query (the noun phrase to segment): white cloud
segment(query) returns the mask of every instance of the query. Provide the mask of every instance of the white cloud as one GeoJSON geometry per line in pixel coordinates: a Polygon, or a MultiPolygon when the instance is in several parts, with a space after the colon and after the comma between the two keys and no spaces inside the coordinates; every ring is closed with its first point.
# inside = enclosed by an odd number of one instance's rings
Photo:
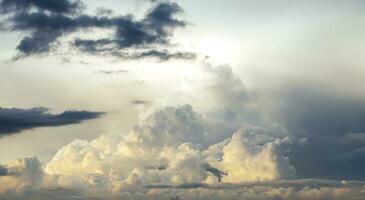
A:
{"type": "MultiPolygon", "coordinates": [[[[225,183],[231,184],[269,181],[295,178],[295,169],[290,165],[287,155],[291,143],[290,136],[285,129],[267,119],[254,104],[254,98],[228,66],[218,67],[204,66],[202,73],[204,81],[199,85],[194,85],[196,89],[192,94],[199,93],[195,98],[185,98],[187,105],[179,102],[169,103],[173,101],[172,95],[166,98],[165,104],[157,103],[141,115],[140,123],[133,128],[128,134],[115,133],[102,135],[92,141],[76,140],[60,149],[51,161],[44,166],[44,172],[31,174],[39,177],[42,186],[49,189],[54,187],[71,188],[85,192],[89,195],[108,194],[128,199],[128,193],[133,198],[153,198],[156,194],[168,199],[176,194],[160,189],[145,189],[146,186],[168,185],[175,186],[200,184],[217,185],[225,183]]],[[[200,193],[200,189],[195,189],[191,192],[177,191],[183,199],[199,198],[209,193],[200,193]]],[[[230,196],[223,190],[216,198],[226,195],[230,196]]],[[[35,179],[24,175],[29,180],[35,179]]],[[[16,175],[10,178],[18,179],[16,175]]],[[[0,177],[4,182],[8,181],[0,177]]]]}
{"type": "Polygon", "coordinates": [[[29,158],[19,159],[4,166],[7,170],[7,174],[0,177],[0,193],[4,193],[10,191],[18,191],[26,189],[36,188],[42,185],[44,175],[41,163],[37,159],[36,157],[27,157],[29,158]]]}
{"type": "Polygon", "coordinates": [[[288,137],[282,138],[270,138],[263,132],[258,131],[253,128],[249,128],[245,130],[239,130],[238,132],[234,133],[228,144],[222,148],[222,161],[217,164],[218,168],[227,173],[227,175],[223,177],[223,182],[234,183],[239,183],[253,181],[262,181],[282,179],[288,179],[295,178],[296,175],[295,168],[289,164],[289,158],[285,156],[289,148],[288,148],[291,142],[288,137]]]}

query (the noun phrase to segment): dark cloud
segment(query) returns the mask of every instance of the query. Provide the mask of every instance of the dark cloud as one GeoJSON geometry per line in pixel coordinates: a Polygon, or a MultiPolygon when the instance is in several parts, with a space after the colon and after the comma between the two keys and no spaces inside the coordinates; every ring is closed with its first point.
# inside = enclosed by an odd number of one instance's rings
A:
{"type": "Polygon", "coordinates": [[[7,167],[0,165],[0,177],[3,176],[8,176],[9,174],[7,167]]]}
{"type": "Polygon", "coordinates": [[[213,167],[208,164],[205,166],[206,171],[209,171],[210,172],[218,178],[218,182],[221,182],[222,177],[225,175],[227,175],[227,174],[223,172],[218,169],[213,167]]]}
{"type": "MultiPolygon", "coordinates": [[[[127,42],[123,42],[116,40],[103,39],[95,40],[88,40],[76,39],[73,45],[83,52],[87,53],[92,54],[112,55],[121,59],[127,60],[132,59],[157,58],[158,60],[165,61],[173,59],[180,60],[192,60],[196,59],[196,54],[191,52],[173,52],[166,50],[153,50],[153,49],[141,51],[133,51],[133,53],[123,52],[118,51],[125,45],[128,47],[133,43],[138,44],[137,46],[142,44],[142,40],[138,39],[133,39],[127,42]]],[[[151,40],[151,42],[155,42],[166,43],[161,40],[154,40],[156,41],[151,40]]]]}
{"type": "Polygon", "coordinates": [[[41,11],[45,10],[57,13],[63,13],[68,14],[73,13],[83,7],[83,5],[80,1],[58,0],[3,0],[1,1],[0,2],[0,10],[2,13],[17,12],[24,12],[28,11],[33,8],[35,8],[41,11]]]}
{"type": "Polygon", "coordinates": [[[297,172],[300,177],[309,177],[333,179],[346,179],[365,180],[365,153],[364,149],[365,145],[365,101],[361,99],[356,99],[349,97],[340,95],[325,89],[317,89],[301,86],[290,89],[280,100],[281,102],[275,112],[275,118],[281,121],[298,140],[292,149],[290,158],[292,163],[296,168],[297,172]],[[300,138],[305,138],[304,143],[300,142],[300,138]]]}
{"type": "Polygon", "coordinates": [[[137,59],[141,59],[149,57],[156,58],[157,58],[160,60],[164,60],[164,61],[172,59],[192,60],[196,58],[196,54],[191,52],[170,52],[166,50],[161,51],[153,50],[149,50],[151,51],[146,51],[138,53],[133,54],[129,56],[130,58],[137,59]]]}
{"type": "Polygon", "coordinates": [[[183,11],[176,3],[160,3],[146,14],[145,18],[140,21],[120,21],[117,27],[115,37],[111,39],[102,39],[94,40],[76,39],[74,42],[74,46],[84,52],[93,53],[100,53],[111,52],[121,58],[126,59],[140,59],[148,57],[153,57],[161,60],[178,59],[195,59],[196,55],[194,53],[186,52],[170,52],[166,50],[156,50],[152,49],[134,53],[116,52],[121,49],[132,47],[148,47],[148,45],[161,45],[169,43],[169,36],[171,36],[173,29],[177,27],[184,27],[186,24],[182,21],[175,18],[173,16],[183,11]]]}
{"type": "Polygon", "coordinates": [[[46,52],[50,51],[50,45],[55,39],[61,35],[60,33],[55,32],[51,32],[35,31],[37,32],[33,32],[31,36],[27,36],[23,38],[17,47],[18,50],[22,52],[26,55],[29,55],[33,53],[37,53],[46,52]]]}
{"type": "Polygon", "coordinates": [[[48,109],[40,107],[40,108],[25,109],[11,108],[0,108],[0,136],[20,132],[24,130],[38,127],[59,126],[71,124],[76,124],[82,122],[83,120],[94,119],[99,117],[104,113],[100,112],[81,111],[71,110],[58,114],[52,114],[48,113],[48,109]]]}
{"type": "Polygon", "coordinates": [[[98,7],[96,10],[96,14],[99,16],[104,16],[102,15],[109,16],[114,14],[114,11],[110,9],[102,7],[98,7]]]}
{"type": "Polygon", "coordinates": [[[185,22],[179,20],[174,18],[174,15],[183,11],[179,5],[175,3],[159,3],[155,8],[151,9],[144,20],[145,22],[159,34],[157,35],[163,35],[165,36],[169,34],[165,27],[171,27],[186,26],[185,22]]]}
{"type": "Polygon", "coordinates": [[[84,15],[76,17],[76,18],[68,16],[56,14],[48,14],[40,12],[38,13],[23,13],[17,14],[10,19],[12,25],[12,29],[18,31],[32,31],[32,34],[23,38],[17,48],[20,52],[26,55],[36,54],[48,52],[50,51],[50,46],[61,36],[72,32],[82,28],[101,27],[108,27],[115,26],[118,24],[128,23],[131,19],[122,17],[113,19],[104,17],[96,17],[84,15]]]}
{"type": "Polygon", "coordinates": [[[52,52],[52,47],[57,47],[56,41],[63,36],[80,30],[96,28],[102,28],[115,30],[114,34],[108,38],[96,39],[87,39],[77,38],[72,42],[72,46],[82,52],[100,55],[112,55],[121,57],[123,59],[139,59],[147,57],[155,57],[161,60],[176,59],[194,59],[196,55],[186,52],[179,52],[171,53],[166,50],[156,50],[164,46],[169,46],[171,36],[175,28],[187,26],[185,22],[174,17],[183,11],[179,5],[175,3],[165,2],[158,3],[146,13],[145,17],[139,20],[134,19],[133,15],[117,16],[111,16],[111,11],[104,9],[96,16],[88,15],[81,12],[77,15],[72,14],[73,11],[81,7],[82,3],[65,0],[60,1],[52,0],[43,1],[39,0],[25,1],[27,0],[2,0],[0,4],[0,9],[12,15],[4,22],[9,31],[30,32],[30,35],[24,37],[16,47],[20,54],[17,58],[33,55],[52,52]],[[138,53],[129,53],[137,50],[144,50],[138,53]],[[37,8],[37,11],[29,11],[32,7],[37,8]]]}

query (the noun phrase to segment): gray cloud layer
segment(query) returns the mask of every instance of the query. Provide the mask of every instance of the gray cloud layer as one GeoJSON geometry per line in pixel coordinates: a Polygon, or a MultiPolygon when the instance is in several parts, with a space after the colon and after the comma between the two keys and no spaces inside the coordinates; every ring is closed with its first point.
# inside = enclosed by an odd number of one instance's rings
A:
{"type": "Polygon", "coordinates": [[[112,37],[100,39],[87,39],[77,38],[72,42],[72,46],[83,52],[101,55],[112,55],[120,57],[123,59],[138,59],[148,57],[158,58],[162,60],[175,59],[194,59],[195,55],[188,52],[171,52],[165,49],[161,51],[161,48],[168,46],[170,37],[175,28],[187,26],[185,22],[174,17],[183,11],[178,4],[167,2],[159,3],[146,13],[145,17],[140,20],[136,20],[131,14],[123,16],[110,16],[102,14],[99,16],[93,16],[82,13],[82,3],[78,1],[72,1],[66,0],[58,1],[52,0],[42,1],[34,0],[30,1],[20,0],[13,1],[3,0],[0,3],[0,11],[11,16],[4,21],[9,31],[30,32],[30,35],[24,37],[17,46],[20,56],[27,56],[52,52],[52,47],[56,45],[56,41],[61,37],[82,29],[99,28],[116,30],[112,37]],[[136,52],[132,54],[128,51],[132,49],[136,52]],[[76,14],[75,10],[82,14],[76,14]],[[31,11],[32,8],[37,11],[31,11]]]}
{"type": "Polygon", "coordinates": [[[322,89],[311,87],[305,87],[297,85],[290,89],[280,98],[280,102],[276,109],[274,117],[282,122],[297,139],[297,143],[293,146],[290,158],[300,177],[311,177],[333,179],[346,179],[365,180],[365,153],[364,149],[365,143],[365,104],[363,100],[338,94],[327,88],[322,89]]]}
{"type": "Polygon", "coordinates": [[[341,200],[345,199],[352,200],[362,200],[364,191],[364,182],[348,181],[333,181],[318,179],[301,179],[303,180],[281,181],[259,183],[239,184],[216,184],[212,185],[206,184],[187,184],[175,186],[169,185],[151,186],[145,187],[135,192],[125,192],[118,195],[103,193],[96,194],[91,192],[86,192],[76,188],[53,187],[49,188],[30,188],[22,192],[10,191],[0,195],[0,199],[9,200],[15,199],[20,200],[34,200],[38,199],[67,200],[71,199],[78,200],[84,200],[91,199],[95,200],[116,199],[139,200],[153,199],[166,200],[189,200],[193,199],[202,200],[210,199],[215,200],[227,199],[238,200],[294,200],[341,200]]]}
{"type": "Polygon", "coordinates": [[[100,112],[81,111],[71,110],[58,114],[53,114],[47,113],[48,109],[40,107],[40,108],[25,109],[13,108],[0,108],[0,136],[3,135],[16,133],[24,130],[38,127],[57,126],[79,123],[84,120],[92,119],[100,117],[104,113],[100,112]]]}

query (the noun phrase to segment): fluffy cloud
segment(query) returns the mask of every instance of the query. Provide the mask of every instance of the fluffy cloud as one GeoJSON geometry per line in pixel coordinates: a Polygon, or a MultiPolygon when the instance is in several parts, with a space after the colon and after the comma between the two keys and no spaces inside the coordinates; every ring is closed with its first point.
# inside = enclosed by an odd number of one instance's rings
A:
{"type": "Polygon", "coordinates": [[[43,181],[43,171],[42,164],[34,157],[28,157],[30,158],[19,159],[16,161],[0,167],[4,173],[0,177],[0,193],[3,193],[11,191],[23,191],[27,189],[35,189],[41,185],[43,181]]]}
{"type": "MultiPolygon", "coordinates": [[[[202,66],[196,67],[193,72],[194,76],[186,78],[177,86],[173,92],[162,99],[157,100],[157,106],[175,105],[175,106],[187,103],[191,105],[198,112],[202,114],[206,120],[209,136],[205,138],[205,144],[210,145],[220,142],[228,138],[235,132],[240,129],[245,128],[249,125],[259,127],[266,130],[267,134],[273,137],[282,138],[290,135],[286,129],[280,124],[273,122],[262,110],[258,104],[258,98],[254,91],[243,84],[241,79],[233,73],[231,66],[213,66],[204,62],[202,66]]],[[[151,113],[147,111],[146,114],[151,113]]]]}
{"type": "Polygon", "coordinates": [[[76,140],[60,149],[51,161],[42,166],[33,158],[18,161],[16,164],[4,165],[0,167],[2,186],[0,198],[11,199],[63,199],[67,197],[73,199],[208,199],[334,199],[361,199],[365,188],[363,182],[350,181],[296,180],[296,170],[291,164],[289,158],[290,150],[293,144],[293,137],[280,125],[270,121],[255,104],[255,96],[242,83],[227,66],[205,66],[202,71],[203,79],[190,82],[196,86],[193,90],[187,81],[172,94],[150,106],[141,113],[139,123],[128,134],[116,133],[104,134],[92,141],[76,140]],[[192,94],[199,93],[201,96],[183,95],[181,99],[173,101],[177,94],[181,94],[188,91],[192,94]],[[189,103],[183,105],[181,101],[189,103]]]}
{"type": "Polygon", "coordinates": [[[289,159],[286,155],[288,150],[288,146],[291,142],[288,137],[282,138],[269,138],[266,133],[261,130],[257,130],[254,128],[249,128],[247,129],[238,131],[231,137],[226,145],[222,147],[222,152],[218,151],[222,156],[217,163],[211,166],[218,166],[218,168],[226,173],[222,180],[223,182],[238,183],[253,181],[264,181],[282,179],[288,179],[295,178],[296,175],[295,168],[290,165],[289,159]]]}
{"type": "MultiPolygon", "coordinates": [[[[84,185],[94,184],[94,178],[101,179],[106,182],[100,185],[107,186],[111,190],[121,190],[128,188],[141,187],[146,184],[179,184],[191,182],[201,182],[206,179],[207,173],[205,168],[206,162],[198,144],[203,140],[204,132],[204,127],[199,115],[193,111],[190,106],[182,106],[177,108],[169,107],[161,111],[157,111],[142,124],[136,127],[127,135],[117,134],[103,135],[96,139],[90,142],[77,140],[66,146],[59,151],[50,163],[47,164],[45,169],[48,174],[56,175],[62,178],[69,176],[69,180],[85,181],[84,185]]],[[[68,183],[74,184],[72,181],[68,183]]]]}
{"type": "MultiPolygon", "coordinates": [[[[295,171],[290,165],[286,156],[288,138],[276,139],[272,140],[261,134],[264,139],[258,144],[252,144],[248,142],[254,134],[253,130],[237,132],[228,140],[205,149],[197,142],[203,139],[203,133],[196,122],[184,124],[188,129],[181,129],[173,123],[165,122],[162,126],[160,121],[155,124],[138,127],[127,135],[117,134],[103,135],[90,142],[77,140],[62,148],[46,166],[45,171],[49,174],[59,177],[59,183],[64,186],[79,185],[86,185],[90,187],[101,186],[109,190],[118,191],[130,187],[143,187],[144,185],[163,184],[210,183],[218,183],[220,178],[222,182],[237,183],[255,181],[264,181],[291,178],[295,178],[295,171]],[[188,133],[194,129],[199,136],[189,136],[182,133],[188,133]],[[95,183],[102,180],[102,184],[95,183]],[[218,171],[222,176],[217,175],[218,171]]],[[[175,114],[183,112],[182,108],[176,108],[175,114]]]]}
{"type": "MultiPolygon", "coordinates": [[[[168,105],[171,100],[170,96],[166,98],[166,106],[158,102],[140,114],[140,122],[127,134],[116,133],[110,134],[104,134],[92,141],[76,140],[60,149],[50,162],[45,164],[41,181],[46,188],[58,187],[67,188],[72,188],[92,194],[110,193],[114,196],[124,196],[128,194],[147,196],[154,191],[153,187],[168,186],[185,188],[226,183],[235,184],[258,182],[295,178],[295,170],[288,161],[287,155],[291,142],[290,135],[282,129],[264,119],[259,110],[249,106],[253,101],[250,93],[227,66],[216,67],[205,66],[202,73],[210,80],[198,88],[202,95],[200,100],[214,96],[216,100],[212,99],[210,104],[199,107],[199,113],[192,105],[174,102],[178,105],[168,105]],[[212,141],[210,137],[216,137],[217,143],[212,141]],[[259,117],[247,117],[253,113],[259,117]],[[217,137],[217,130],[223,134],[217,137]],[[150,191],[145,190],[150,187],[150,191]]],[[[188,103],[196,100],[185,98],[188,103]]]]}

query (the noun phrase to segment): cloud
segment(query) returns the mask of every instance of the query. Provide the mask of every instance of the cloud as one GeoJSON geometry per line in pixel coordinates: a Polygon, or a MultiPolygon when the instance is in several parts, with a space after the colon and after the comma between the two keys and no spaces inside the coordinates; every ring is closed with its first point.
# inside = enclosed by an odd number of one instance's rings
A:
{"type": "Polygon", "coordinates": [[[68,188],[79,188],[86,191],[90,190],[107,191],[116,195],[127,193],[139,193],[145,187],[149,185],[184,185],[184,187],[194,187],[194,185],[226,183],[242,183],[296,178],[295,170],[289,162],[288,155],[291,143],[290,137],[284,130],[260,118],[247,118],[242,112],[259,114],[257,109],[249,109],[247,102],[251,101],[250,94],[239,80],[227,66],[217,67],[205,66],[203,74],[212,78],[204,83],[202,96],[214,94],[217,98],[211,100],[213,104],[199,110],[204,112],[198,112],[192,105],[175,102],[177,105],[168,106],[171,99],[167,97],[167,105],[155,103],[141,113],[139,123],[127,134],[118,133],[110,134],[104,134],[92,141],[76,140],[60,149],[50,162],[45,165],[45,173],[53,178],[53,184],[68,188]],[[221,117],[229,105],[236,112],[233,117],[221,117]],[[221,139],[217,142],[211,141],[211,136],[216,137],[217,130],[222,131],[221,139]],[[228,102],[236,102],[232,104],[226,104],[228,102]],[[256,122],[251,125],[251,120],[256,122]]]}
{"type": "Polygon", "coordinates": [[[76,48],[81,52],[98,55],[105,55],[121,57],[123,59],[139,59],[149,57],[157,58],[161,60],[176,59],[195,59],[195,54],[188,52],[171,52],[163,48],[172,45],[168,45],[174,29],[187,26],[185,22],[176,18],[176,15],[182,12],[181,8],[177,3],[163,2],[157,3],[154,7],[150,9],[142,19],[136,20],[131,14],[123,16],[114,16],[102,14],[95,16],[84,14],[81,9],[82,5],[79,1],[75,2],[71,2],[67,0],[59,1],[50,0],[44,1],[33,0],[29,1],[18,0],[14,1],[2,0],[0,6],[3,11],[11,15],[5,21],[8,31],[30,32],[30,35],[24,37],[16,47],[20,54],[15,58],[21,58],[27,56],[54,52],[58,47],[57,41],[62,37],[81,30],[97,28],[114,30],[114,34],[108,38],[96,39],[92,39],[74,38],[72,42],[72,48],[76,48]],[[34,7],[38,9],[34,13],[29,10],[34,7]],[[73,13],[74,9],[79,9],[77,13],[73,13]]]}
{"type": "MultiPolygon", "coordinates": [[[[292,135],[279,124],[273,122],[255,105],[255,96],[243,84],[228,66],[214,66],[206,65],[194,76],[194,80],[182,82],[184,89],[179,89],[170,95],[151,104],[149,108],[141,111],[139,123],[127,134],[120,133],[104,134],[91,141],[75,140],[60,149],[52,159],[43,166],[33,159],[26,161],[21,160],[14,164],[0,165],[3,173],[16,172],[11,176],[0,176],[0,199],[66,199],[138,199],[253,199],[257,200],[276,199],[286,200],[295,199],[301,200],[314,199],[362,199],[365,188],[364,181],[337,181],[317,179],[296,179],[296,170],[289,158],[291,151],[299,146],[297,135],[292,135]],[[177,100],[176,94],[187,93],[177,100]],[[189,85],[197,86],[193,90],[189,85]]],[[[345,134],[349,140],[362,140],[362,134],[345,134]]],[[[306,145],[305,139],[300,145],[306,145]]],[[[302,154],[300,159],[306,159],[302,154]]]]}
{"type": "MultiPolygon", "coordinates": [[[[284,174],[291,167],[285,156],[288,138],[277,139],[269,136],[264,132],[251,128],[238,131],[231,137],[221,143],[205,148],[201,145],[207,135],[204,118],[193,110],[190,105],[176,107],[168,107],[156,111],[146,118],[128,134],[105,134],[91,141],[76,140],[60,149],[51,161],[45,165],[44,171],[42,171],[39,186],[32,194],[37,194],[39,188],[72,188],[92,194],[102,194],[107,191],[117,198],[130,194],[134,195],[139,194],[147,198],[151,198],[147,189],[150,185],[171,185],[180,189],[194,189],[203,185],[213,185],[221,183],[242,183],[292,178],[290,174],[284,174]]],[[[14,195],[21,195],[25,189],[20,189],[14,195]]],[[[21,174],[24,168],[15,174],[21,174]]],[[[6,188],[7,192],[12,188],[6,188]]],[[[87,198],[81,194],[81,198],[87,198]]],[[[18,169],[15,167],[11,168],[7,169],[18,169]]],[[[149,187],[152,191],[156,189],[149,187]]],[[[163,190],[161,196],[165,195],[163,190]]]]}
{"type": "Polygon", "coordinates": [[[197,55],[195,53],[189,52],[181,52],[183,51],[177,52],[170,52],[166,50],[156,51],[158,50],[148,50],[150,51],[145,51],[137,53],[136,53],[126,56],[128,59],[128,57],[132,59],[141,59],[150,57],[152,58],[156,58],[160,60],[165,61],[172,59],[181,60],[192,60],[196,59],[197,55]]]}
{"type": "Polygon", "coordinates": [[[8,169],[4,166],[1,166],[0,164],[0,176],[5,176],[9,175],[8,169]]]}
{"type": "Polygon", "coordinates": [[[201,66],[197,66],[193,71],[194,75],[183,80],[172,92],[162,99],[158,100],[162,105],[180,105],[186,103],[190,104],[194,109],[205,117],[208,124],[209,134],[205,141],[207,145],[218,143],[232,136],[233,133],[240,129],[245,129],[249,125],[263,128],[274,137],[285,137],[289,135],[288,131],[280,124],[273,122],[262,110],[258,104],[258,98],[254,91],[244,85],[240,78],[235,74],[230,66],[216,66],[205,63],[201,66]]]}
{"type": "Polygon", "coordinates": [[[344,183],[331,181],[317,180],[296,180],[292,181],[279,181],[260,184],[236,185],[228,184],[230,185],[222,184],[213,186],[209,185],[195,185],[199,187],[188,187],[184,189],[184,187],[162,188],[162,187],[148,192],[145,197],[148,199],[158,198],[163,199],[246,199],[250,200],[253,199],[257,200],[278,199],[286,200],[293,199],[305,200],[314,199],[360,199],[363,194],[363,183],[344,183]]]}
{"type": "Polygon", "coordinates": [[[142,100],[135,99],[137,100],[133,100],[131,103],[135,105],[145,105],[151,103],[150,101],[142,100]]]}
{"type": "Polygon", "coordinates": [[[44,175],[43,170],[42,164],[38,160],[36,157],[29,157],[27,158],[19,159],[14,162],[8,164],[0,167],[7,173],[0,177],[0,193],[12,191],[22,191],[28,189],[35,189],[39,187],[43,182],[44,175]]]}
{"type": "Polygon", "coordinates": [[[294,85],[281,95],[277,104],[273,117],[284,124],[296,138],[290,157],[293,164],[295,166],[300,177],[311,177],[333,179],[346,179],[365,180],[365,174],[363,170],[365,166],[365,152],[363,148],[365,144],[365,127],[364,123],[365,111],[365,105],[362,99],[342,95],[328,88],[319,88],[300,84],[302,85],[294,85]],[[299,140],[305,138],[306,143],[300,143],[299,140]]]}
{"type": "Polygon", "coordinates": [[[240,130],[232,135],[229,142],[223,147],[221,152],[213,154],[219,162],[212,165],[226,173],[227,174],[221,178],[223,182],[237,183],[253,181],[263,181],[283,179],[289,179],[296,178],[296,172],[294,167],[290,163],[287,155],[291,141],[288,137],[282,138],[272,138],[269,136],[262,130],[257,130],[257,128],[250,127],[244,130],[240,130]],[[220,153],[222,156],[218,157],[220,153]]]}
{"type": "Polygon", "coordinates": [[[93,73],[97,73],[107,75],[122,74],[126,74],[130,72],[127,70],[104,70],[100,69],[100,70],[93,71],[93,73]]]}
{"type": "Polygon", "coordinates": [[[80,1],[58,0],[3,0],[1,1],[0,2],[0,10],[2,13],[17,12],[26,12],[34,8],[38,9],[40,11],[46,10],[51,12],[69,14],[73,13],[83,7],[83,5],[80,1]]]}
{"type": "Polygon", "coordinates": [[[41,107],[37,108],[26,109],[12,108],[0,108],[0,135],[5,135],[20,132],[24,130],[38,127],[59,126],[79,123],[84,120],[93,119],[100,117],[104,113],[100,112],[80,111],[75,110],[71,110],[58,114],[51,114],[47,112],[49,110],[46,108],[41,107]]]}
{"type": "Polygon", "coordinates": [[[98,200],[113,199],[129,199],[133,200],[152,199],[172,200],[177,199],[183,200],[196,199],[200,200],[207,199],[219,200],[223,199],[242,200],[240,199],[255,200],[290,200],[294,199],[303,200],[321,200],[325,199],[338,200],[346,199],[357,200],[363,199],[364,187],[364,182],[349,182],[331,181],[316,179],[307,179],[305,180],[279,181],[262,183],[244,184],[219,184],[215,185],[199,184],[188,184],[176,186],[167,185],[153,186],[141,189],[139,192],[131,193],[125,192],[115,196],[105,193],[98,194],[92,193],[86,193],[80,190],[73,188],[62,188],[62,187],[34,189],[26,192],[8,192],[1,195],[0,198],[5,199],[33,200],[38,199],[51,199],[58,200],[75,199],[80,200],[93,199],[98,200]]]}

